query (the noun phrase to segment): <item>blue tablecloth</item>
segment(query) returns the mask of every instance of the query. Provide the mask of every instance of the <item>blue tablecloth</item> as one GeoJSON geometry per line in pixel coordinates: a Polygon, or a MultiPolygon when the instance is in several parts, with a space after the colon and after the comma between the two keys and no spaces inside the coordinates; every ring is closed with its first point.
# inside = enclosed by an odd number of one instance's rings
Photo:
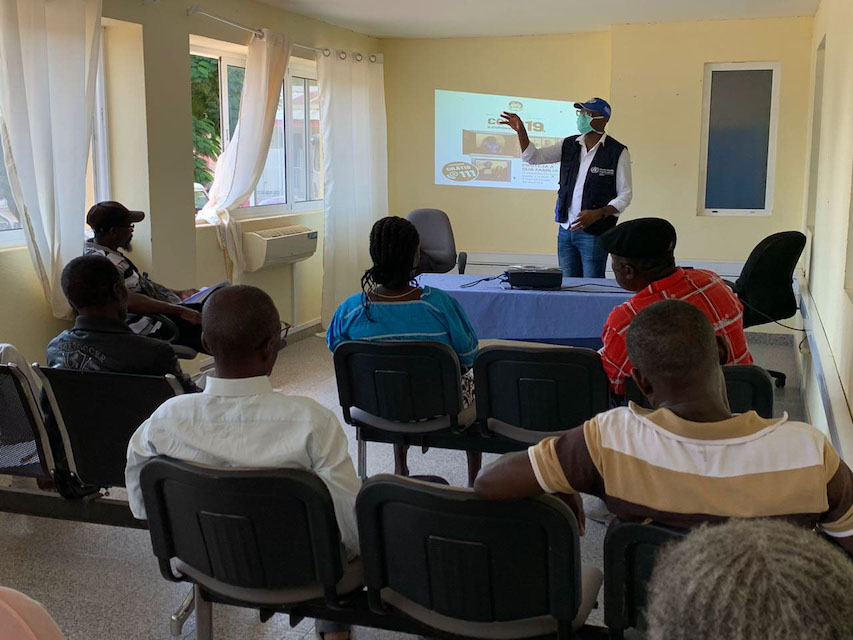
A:
{"type": "Polygon", "coordinates": [[[593,346],[600,340],[603,324],[612,309],[630,298],[633,294],[620,288],[613,279],[565,278],[562,290],[530,290],[508,289],[509,285],[496,280],[481,282],[469,288],[460,286],[481,279],[482,275],[424,274],[417,278],[421,284],[441,289],[459,301],[469,318],[480,339],[511,339],[593,346]]]}

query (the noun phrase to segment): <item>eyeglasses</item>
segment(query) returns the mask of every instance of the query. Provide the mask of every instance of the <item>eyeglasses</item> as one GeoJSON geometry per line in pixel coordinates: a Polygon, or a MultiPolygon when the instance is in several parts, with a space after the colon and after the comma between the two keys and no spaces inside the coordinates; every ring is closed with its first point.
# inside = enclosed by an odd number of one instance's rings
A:
{"type": "Polygon", "coordinates": [[[576,115],[580,116],[581,115],[589,115],[593,117],[596,117],[596,113],[585,109],[577,109],[576,111],[576,115]]]}
{"type": "Polygon", "coordinates": [[[280,320],[280,329],[273,333],[258,345],[259,349],[264,347],[270,339],[271,340],[277,337],[284,340],[287,336],[292,325],[290,323],[280,320]]]}

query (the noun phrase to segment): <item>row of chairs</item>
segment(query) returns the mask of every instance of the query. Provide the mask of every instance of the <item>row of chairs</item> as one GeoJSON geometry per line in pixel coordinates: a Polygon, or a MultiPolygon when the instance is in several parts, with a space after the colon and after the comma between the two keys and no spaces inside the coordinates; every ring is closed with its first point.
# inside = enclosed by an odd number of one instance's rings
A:
{"type": "MultiPolygon", "coordinates": [[[[123,487],[127,445],[134,431],[167,399],[182,393],[182,387],[174,376],[168,375],[163,377],[56,369],[33,365],[33,370],[42,384],[44,401],[48,410],[43,411],[26,373],[14,364],[0,365],[0,401],[3,406],[0,439],[5,444],[34,440],[43,474],[51,477],[58,492],[66,498],[76,498],[113,487],[123,487]]],[[[13,475],[15,469],[5,469],[13,475]]]]}
{"type": "MultiPolygon", "coordinates": [[[[578,426],[611,406],[609,383],[597,351],[575,347],[551,347],[493,346],[482,349],[473,364],[477,404],[463,408],[459,359],[453,350],[440,342],[355,341],[342,343],[333,353],[339,398],[345,422],[357,428],[359,476],[366,478],[366,443],[373,441],[497,453],[519,450],[544,438],[578,426]]],[[[729,401],[734,413],[755,410],[763,417],[773,417],[774,385],[767,371],[754,365],[724,366],[729,401]]],[[[649,402],[629,380],[627,398],[647,408],[649,402]]]]}
{"type": "MultiPolygon", "coordinates": [[[[124,485],[124,474],[125,452],[128,439],[141,422],[161,403],[181,391],[176,380],[169,378],[154,378],[142,376],[129,376],[118,374],[83,372],[49,369],[34,367],[44,386],[46,399],[56,420],[56,431],[59,435],[53,437],[49,435],[37,403],[29,388],[23,372],[11,365],[7,367],[0,367],[0,384],[4,404],[8,404],[12,401],[7,397],[10,392],[18,399],[19,411],[3,411],[4,417],[17,416],[23,420],[35,436],[42,464],[55,480],[58,489],[64,486],[74,489],[65,493],[65,497],[77,498],[89,491],[96,492],[100,488],[106,488],[124,485]],[[133,402],[128,402],[127,398],[133,398],[133,402]]],[[[378,599],[376,594],[388,593],[389,586],[385,585],[371,590],[371,585],[381,584],[371,580],[368,568],[376,563],[388,562],[379,553],[397,553],[391,544],[370,553],[370,545],[365,546],[363,533],[363,561],[365,565],[364,583],[368,588],[367,592],[362,593],[359,586],[354,600],[348,600],[344,613],[331,613],[329,602],[303,601],[294,605],[288,604],[282,609],[282,602],[276,602],[277,610],[288,610],[296,617],[300,615],[325,618],[369,626],[379,627],[424,634],[427,627],[432,630],[443,630],[444,635],[460,635],[468,637],[481,637],[476,634],[477,625],[471,626],[467,624],[471,622],[480,623],[485,615],[479,607],[491,606],[494,611],[502,610],[493,603],[488,605],[486,596],[479,595],[479,604],[459,605],[450,595],[462,592],[457,587],[441,596],[446,600],[441,601],[439,596],[430,591],[426,600],[424,585],[439,584],[436,577],[432,576],[431,571],[440,571],[446,578],[453,567],[460,566],[460,557],[469,557],[459,549],[471,552],[471,562],[482,556],[482,549],[476,545],[484,545],[487,549],[491,539],[474,543],[470,537],[466,538],[475,520],[481,517],[486,521],[492,522],[493,529],[497,518],[503,517],[501,510],[508,506],[480,502],[468,491],[428,485],[425,489],[419,486],[413,495],[407,481],[391,477],[368,481],[365,487],[368,492],[375,491],[380,495],[386,490],[369,488],[374,485],[394,486],[393,492],[400,493],[399,505],[390,508],[396,514],[388,523],[395,521],[406,522],[406,532],[410,531],[409,525],[413,518],[425,508],[422,502],[418,505],[418,492],[425,491],[431,495],[430,504],[440,512],[443,508],[442,503],[447,502],[452,508],[451,513],[445,517],[439,517],[435,513],[424,519],[422,523],[446,524],[448,529],[435,529],[428,535],[424,533],[423,541],[428,552],[432,554],[427,560],[432,564],[422,565],[427,568],[417,576],[423,581],[420,585],[406,583],[401,586],[403,595],[419,595],[421,599],[408,597],[394,599],[396,597],[392,592],[389,603],[378,599]],[[432,551],[429,552],[431,541],[438,541],[432,551]],[[448,541],[449,546],[442,555],[444,541],[448,541]],[[453,532],[465,539],[452,539],[453,532]],[[456,621],[450,613],[454,613],[460,618],[456,621]],[[440,600],[429,600],[433,595],[440,600]],[[369,563],[366,559],[370,557],[375,558],[369,563]],[[471,507],[475,503],[479,503],[480,507],[471,507]],[[431,603],[425,608],[426,601],[431,603]],[[447,565],[441,564],[447,559],[447,565]],[[389,615],[389,611],[398,613],[389,615]],[[453,520],[458,515],[459,521],[453,520]],[[464,624],[458,625],[460,619],[464,624]],[[467,547],[463,542],[471,544],[467,547]]],[[[614,576],[605,592],[606,613],[605,618],[613,637],[619,637],[620,630],[637,625],[643,602],[643,581],[650,573],[654,549],[643,547],[642,541],[657,528],[641,527],[634,533],[624,533],[625,529],[616,527],[608,535],[609,541],[618,529],[625,538],[624,549],[617,551],[620,547],[614,543],[607,542],[605,569],[608,574],[614,576]],[[635,539],[641,542],[637,544],[627,544],[635,539]]],[[[593,361],[599,356],[593,352],[575,349],[537,350],[521,350],[525,354],[507,362],[498,348],[492,353],[485,349],[475,370],[490,370],[493,364],[497,363],[497,371],[508,368],[512,370],[520,368],[516,373],[517,385],[525,391],[518,396],[524,398],[520,415],[527,416],[531,415],[531,411],[525,408],[525,404],[538,400],[534,390],[541,384],[550,389],[559,388],[568,382],[572,382],[572,378],[542,378],[542,370],[525,370],[526,363],[535,368],[544,362],[549,366],[556,366],[559,373],[566,374],[565,367],[572,369],[572,365],[564,360],[572,354],[576,357],[574,361],[589,362],[591,357],[593,361]]],[[[4,493],[0,498],[0,509],[27,513],[124,526],[145,527],[145,523],[133,521],[125,502],[116,500],[113,506],[99,493],[88,496],[100,498],[96,500],[66,500],[57,505],[55,498],[53,506],[41,508],[34,506],[36,502],[34,496],[25,496],[13,505],[8,504],[4,493]]],[[[251,542],[249,534],[259,530],[254,522],[249,528],[244,516],[233,513],[228,518],[219,518],[220,515],[229,513],[226,506],[203,503],[200,509],[207,514],[219,514],[214,517],[197,518],[197,526],[204,528],[205,544],[214,544],[221,553],[232,554],[234,548],[240,549],[240,557],[229,556],[233,571],[246,571],[246,554],[262,553],[262,539],[255,537],[255,545],[248,550],[244,543],[251,542]],[[228,532],[229,524],[236,524],[237,530],[228,532]]],[[[204,582],[204,575],[226,577],[230,575],[227,571],[212,575],[204,574],[204,568],[193,570],[192,560],[198,557],[191,555],[179,577],[171,573],[172,578],[195,581],[200,581],[210,587],[209,597],[217,601],[234,603],[232,598],[222,597],[216,589],[217,583],[204,582]]],[[[221,490],[225,485],[220,483],[217,490],[209,492],[212,497],[223,496],[233,501],[232,506],[242,508],[250,503],[259,508],[260,512],[269,513],[280,509],[270,509],[265,500],[286,494],[276,490],[263,489],[262,498],[252,503],[241,496],[235,499],[236,492],[221,490]]],[[[563,617],[559,618],[549,613],[543,615],[552,619],[548,624],[557,624],[558,619],[566,622],[566,606],[570,609],[574,606],[569,598],[569,604],[563,603],[553,610],[563,617]]],[[[407,551],[397,562],[406,568],[397,574],[382,573],[386,582],[390,580],[389,575],[406,576],[412,567],[410,560],[404,559],[408,556],[415,557],[407,551]]],[[[469,584],[470,593],[479,594],[482,588],[486,594],[496,594],[504,592],[485,583],[469,584]]],[[[285,530],[289,539],[306,541],[310,539],[295,533],[291,535],[293,518],[289,518],[283,521],[288,528],[278,528],[278,537],[285,530]]],[[[501,436],[467,433],[469,434],[452,434],[452,437],[476,437],[476,442],[505,437],[501,436]]],[[[458,394],[459,376],[459,367],[454,355],[450,352],[452,363],[452,377],[458,394]]],[[[494,558],[503,557],[493,551],[488,551],[485,556],[488,560],[488,571],[495,573],[494,558]]],[[[202,620],[208,615],[203,593],[200,599],[196,593],[196,599],[199,604],[199,614],[202,620]]],[[[157,541],[161,534],[154,532],[152,527],[152,540],[156,554],[160,557],[162,567],[162,556],[158,549],[165,549],[157,541]]],[[[389,535],[391,525],[387,523],[373,529],[383,536],[389,535]]],[[[333,513],[330,520],[327,512],[326,523],[337,536],[333,513]]],[[[541,395],[547,403],[561,400],[550,395],[541,395]]],[[[314,488],[324,493],[325,487],[314,478],[314,488]]],[[[183,488],[172,494],[182,500],[186,497],[183,488]]],[[[475,574],[480,570],[476,567],[469,567],[463,572],[475,574]]],[[[435,342],[424,345],[414,345],[429,349],[436,347],[435,342]]],[[[395,389],[386,387],[384,391],[394,397],[395,389]]],[[[379,379],[392,369],[380,369],[379,379]]],[[[278,472],[267,470],[259,473],[265,476],[278,472]]],[[[0,433],[5,433],[8,426],[5,420],[0,433]]],[[[521,629],[529,629],[522,624],[510,627],[521,629]]],[[[510,567],[520,559],[516,557],[506,567],[510,567]]],[[[385,345],[361,344],[366,348],[385,345]]],[[[530,424],[525,417],[518,422],[522,424],[530,424]]],[[[181,503],[177,506],[187,507],[192,512],[192,506],[181,503]]],[[[268,603],[261,602],[265,609],[272,610],[268,603]]],[[[289,575],[301,575],[298,571],[294,572],[288,569],[289,575]]],[[[574,536],[569,535],[576,545],[576,524],[574,536]]],[[[214,551],[208,550],[206,558],[211,558],[214,551]]],[[[541,409],[534,405],[533,415],[541,409]]],[[[573,597],[580,597],[581,592],[575,591],[573,597]]],[[[427,386],[431,384],[428,380],[420,382],[427,386]]],[[[206,491],[201,491],[198,497],[203,498],[206,491]]],[[[504,619],[495,619],[493,623],[501,623],[504,619]]],[[[223,585],[229,584],[229,580],[221,580],[223,585]]],[[[736,379],[732,375],[727,372],[727,378],[736,379]]],[[[360,505],[366,498],[360,497],[359,501],[360,505]]],[[[738,367],[730,369],[744,370],[746,368],[738,367]]],[[[498,412],[497,415],[504,416],[509,414],[498,412]]],[[[211,470],[211,473],[229,473],[211,470]]],[[[625,525],[625,527],[637,527],[640,525],[625,525]]],[[[496,541],[498,547],[505,542],[496,541]]],[[[574,575],[563,570],[564,575],[574,575]]],[[[459,581],[457,575],[451,582],[459,581]]],[[[514,527],[509,527],[507,533],[511,532],[514,527]]],[[[568,422],[572,427],[578,423],[568,422]]],[[[197,469],[191,469],[191,473],[196,473],[197,469]]],[[[17,428],[19,432],[23,427],[19,425],[17,428]]],[[[172,554],[176,559],[182,556],[172,554]]],[[[370,540],[370,532],[365,539],[370,540]]],[[[489,634],[493,634],[494,629],[490,629],[489,634]]],[[[525,637],[517,635],[505,637],[525,637]]],[[[312,531],[318,526],[315,522],[312,531]]],[[[312,478],[308,473],[302,475],[312,478]]],[[[564,634],[569,632],[563,627],[564,634]]],[[[729,391],[731,396],[732,390],[731,384],[729,391]]],[[[359,510],[359,519],[363,519],[359,510]]],[[[572,527],[563,523],[563,527],[572,527]]],[[[183,539],[182,533],[177,539],[183,539]]],[[[546,503],[552,498],[545,498],[546,503]]],[[[337,541],[335,548],[340,548],[337,541]]],[[[266,568],[263,575],[268,575],[266,568]]],[[[176,616],[172,617],[175,625],[176,616]]],[[[592,633],[589,629],[584,633],[592,633]]],[[[298,472],[283,472],[292,474],[298,472]]],[[[246,478],[240,478],[241,483],[246,478]]],[[[513,516],[517,521],[519,516],[513,516]]],[[[478,393],[483,390],[480,386],[478,393]]],[[[289,500],[295,499],[290,495],[289,500]]],[[[151,506],[148,514],[152,513],[151,506]]],[[[481,372],[478,385],[482,377],[481,372]]],[[[558,623],[557,630],[561,629],[558,623]]],[[[772,398],[772,385],[770,391],[772,398]]],[[[407,347],[412,345],[401,345],[407,347]]]]}
{"type": "Polygon", "coordinates": [[[298,470],[218,470],[161,457],[148,462],[140,474],[153,548],[166,580],[193,583],[199,640],[212,639],[211,602],[260,609],[262,621],[277,613],[289,613],[294,626],[303,616],[432,637],[459,638],[526,638],[556,635],[561,640],[572,638],[621,638],[628,628],[643,627],[646,587],[659,545],[683,536],[683,532],[654,525],[614,522],[605,539],[605,629],[582,625],[595,604],[603,575],[596,569],[581,569],[577,522],[567,505],[554,495],[500,504],[477,498],[472,491],[391,475],[378,475],[364,483],[355,503],[362,555],[349,563],[343,551],[329,491],[315,475],[298,470]]]}
{"type": "MultiPolygon", "coordinates": [[[[202,630],[210,628],[210,601],[258,607],[266,617],[273,611],[289,611],[293,620],[307,616],[431,636],[492,637],[505,622],[511,638],[553,628],[567,636],[579,610],[585,615],[591,603],[582,589],[576,522],[564,504],[552,496],[511,504],[490,503],[477,499],[472,492],[385,475],[366,482],[357,504],[362,540],[361,572],[348,566],[341,554],[339,535],[327,488],[312,474],[289,470],[244,471],[207,469],[159,458],[144,470],[143,482],[149,522],[134,521],[125,502],[95,492],[82,499],[47,498],[39,494],[0,491],[0,510],[120,526],[149,527],[162,571],[168,578],[196,583],[195,593],[171,619],[174,633],[196,605],[202,630]],[[309,597],[282,599],[281,590],[291,588],[309,597]],[[321,592],[297,590],[312,580],[324,586],[321,592]],[[340,595],[325,586],[338,585],[345,576],[340,595]],[[251,589],[274,591],[263,597],[251,589]],[[560,544],[542,535],[560,536],[560,544]],[[279,544],[284,535],[290,544],[279,544]]],[[[3,439],[35,437],[42,464],[69,498],[80,498],[84,491],[123,486],[126,443],[136,427],[162,402],[181,391],[175,379],[37,368],[59,435],[50,436],[24,370],[0,365],[3,439]]],[[[644,588],[654,558],[646,539],[655,533],[665,540],[681,534],[650,525],[613,524],[605,542],[606,604],[605,620],[612,638],[641,623],[644,588]]],[[[602,630],[585,626],[580,637],[599,637],[602,630]]]]}

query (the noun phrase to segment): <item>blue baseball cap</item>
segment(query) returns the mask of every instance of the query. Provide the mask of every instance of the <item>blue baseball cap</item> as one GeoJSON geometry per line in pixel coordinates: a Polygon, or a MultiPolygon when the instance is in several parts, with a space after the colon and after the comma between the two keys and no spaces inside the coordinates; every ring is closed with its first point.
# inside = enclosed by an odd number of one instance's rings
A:
{"type": "Polygon", "coordinates": [[[584,109],[600,113],[608,118],[611,116],[611,107],[609,103],[603,99],[596,97],[583,103],[577,102],[573,104],[576,109],[584,109]]]}

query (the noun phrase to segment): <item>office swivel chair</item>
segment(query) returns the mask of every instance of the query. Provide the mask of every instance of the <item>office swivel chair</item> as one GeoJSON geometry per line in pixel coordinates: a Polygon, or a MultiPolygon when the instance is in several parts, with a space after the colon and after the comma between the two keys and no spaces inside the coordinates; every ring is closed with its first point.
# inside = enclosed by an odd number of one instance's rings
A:
{"type": "Polygon", "coordinates": [[[445,212],[435,209],[417,209],[408,214],[407,218],[417,229],[420,239],[420,261],[416,275],[423,273],[446,273],[458,265],[460,274],[464,273],[467,262],[467,252],[460,252],[457,256],[454,237],[449,219],[445,212]]]}
{"type": "MultiPolygon", "coordinates": [[[[805,235],[797,231],[785,231],[768,236],[755,247],[748,258],[740,275],[735,283],[726,282],[738,296],[744,306],[743,322],[744,328],[790,318],[798,311],[798,304],[792,288],[793,273],[804,248],[806,240],[805,235]]],[[[775,379],[776,386],[780,388],[785,386],[786,376],[781,372],[769,370],[770,375],[775,379]]]]}

